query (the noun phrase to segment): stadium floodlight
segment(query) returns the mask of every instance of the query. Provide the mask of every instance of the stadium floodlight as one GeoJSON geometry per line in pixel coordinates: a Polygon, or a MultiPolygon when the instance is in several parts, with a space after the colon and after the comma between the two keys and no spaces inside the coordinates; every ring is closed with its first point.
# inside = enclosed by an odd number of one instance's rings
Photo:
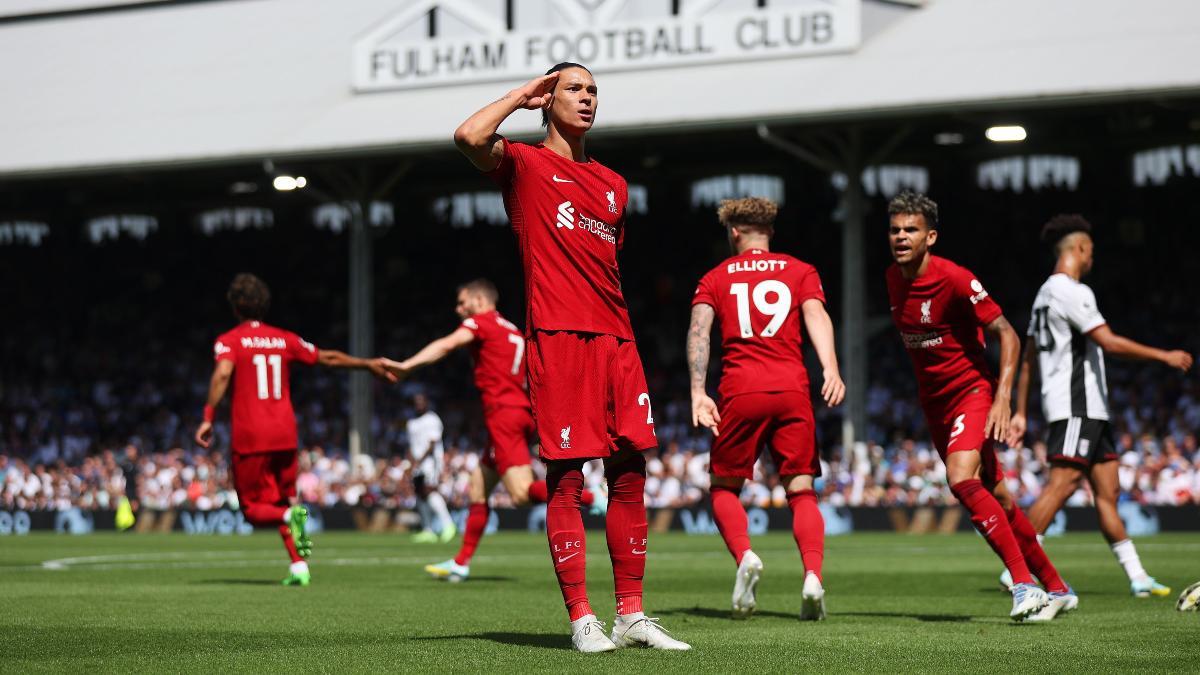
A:
{"type": "Polygon", "coordinates": [[[297,189],[304,188],[307,184],[307,179],[303,176],[294,177],[289,175],[279,175],[274,178],[273,183],[274,188],[278,191],[291,191],[297,189]]]}
{"type": "Polygon", "coordinates": [[[991,141],[999,143],[1006,142],[1017,142],[1025,140],[1027,136],[1025,128],[1019,125],[1007,125],[1005,126],[993,126],[988,128],[985,133],[986,138],[991,141]]]}

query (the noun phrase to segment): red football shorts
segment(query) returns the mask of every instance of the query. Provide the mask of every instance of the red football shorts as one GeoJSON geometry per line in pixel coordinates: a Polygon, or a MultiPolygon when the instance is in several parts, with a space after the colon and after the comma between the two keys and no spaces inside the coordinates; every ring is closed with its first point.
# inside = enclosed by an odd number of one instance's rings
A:
{"type": "Polygon", "coordinates": [[[984,437],[986,421],[993,402],[991,387],[977,386],[968,389],[967,393],[946,404],[923,403],[932,442],[943,460],[952,452],[975,450],[981,453],[981,481],[990,488],[1001,480],[1002,475],[991,440],[984,437]]]}
{"type": "Polygon", "coordinates": [[[234,486],[241,503],[255,503],[288,506],[290,498],[295,497],[298,462],[296,450],[245,454],[232,453],[232,466],[234,486]]]}
{"type": "Polygon", "coordinates": [[[752,479],[754,465],[764,445],[768,446],[777,473],[782,476],[799,475],[820,475],[819,457],[816,448],[814,416],[809,394],[805,391],[756,392],[737,395],[722,400],[719,407],[721,421],[718,428],[719,434],[714,440],[710,456],[710,472],[716,476],[752,479]]]}
{"type": "Polygon", "coordinates": [[[536,331],[527,341],[527,364],[531,398],[540,446],[540,457],[545,460],[605,458],[618,451],[630,449],[640,451],[657,446],[649,394],[641,361],[634,342],[619,339],[612,335],[557,331],[536,331]]]}
{"type": "Polygon", "coordinates": [[[509,406],[484,411],[485,424],[490,438],[491,450],[483,455],[481,462],[503,476],[512,466],[530,466],[529,441],[533,438],[535,430],[532,413],[529,409],[509,406]]]}

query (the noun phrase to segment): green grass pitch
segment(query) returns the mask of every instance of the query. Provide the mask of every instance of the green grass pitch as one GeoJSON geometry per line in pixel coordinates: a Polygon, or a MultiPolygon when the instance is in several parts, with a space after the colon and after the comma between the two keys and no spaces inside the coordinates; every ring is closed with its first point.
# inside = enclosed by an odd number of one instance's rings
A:
{"type": "MultiPolygon", "coordinates": [[[[1077,534],[1051,540],[1047,550],[1082,597],[1079,611],[1049,625],[1013,625],[1007,617],[1011,600],[995,585],[1000,566],[976,535],[922,536],[859,534],[829,539],[825,569],[829,619],[820,623],[798,622],[800,566],[790,535],[755,537],[755,549],[765,561],[758,615],[743,623],[727,619],[734,566],[717,536],[652,535],[645,605],[674,635],[694,645],[690,654],[635,650],[587,656],[571,652],[565,615],[542,535],[506,533],[486,537],[472,566],[472,580],[456,585],[427,579],[421,566],[452,556],[455,545],[415,545],[398,536],[326,532],[315,537],[312,587],[281,588],[286,566],[276,534],[241,537],[166,535],[29,536],[0,538],[0,671],[273,672],[796,672],[800,671],[1109,672],[1195,670],[1200,615],[1174,611],[1174,595],[1200,576],[1200,535],[1165,535],[1137,540],[1146,567],[1175,590],[1171,598],[1134,599],[1110,552],[1098,534],[1077,534]]],[[[609,623],[613,609],[611,570],[602,534],[594,533],[589,539],[589,593],[597,613],[609,623]]]]}

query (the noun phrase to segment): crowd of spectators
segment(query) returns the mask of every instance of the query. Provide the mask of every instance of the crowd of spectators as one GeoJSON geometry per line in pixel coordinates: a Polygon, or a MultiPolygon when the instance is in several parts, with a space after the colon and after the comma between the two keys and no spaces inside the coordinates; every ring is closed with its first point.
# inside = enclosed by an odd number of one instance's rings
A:
{"type": "MultiPolygon", "coordinates": [[[[6,295],[8,324],[0,334],[0,509],[110,508],[124,494],[140,508],[215,508],[237,504],[229,473],[228,404],[219,411],[214,452],[200,450],[191,440],[209,384],[211,340],[233,324],[222,294],[234,272],[251,269],[265,277],[273,288],[271,321],[296,331],[319,346],[346,349],[345,256],[327,253],[345,241],[325,232],[292,231],[286,247],[273,232],[224,233],[211,238],[173,227],[144,242],[117,241],[98,248],[51,237],[43,248],[12,256],[0,269],[0,283],[10,288],[37,286],[39,293],[6,295]]],[[[466,354],[457,354],[402,385],[374,384],[373,456],[351,464],[347,447],[348,380],[344,372],[296,368],[291,384],[301,439],[300,496],[309,503],[409,507],[413,502],[405,429],[415,390],[428,392],[446,425],[446,460],[442,488],[451,504],[465,505],[467,478],[487,440],[466,354]]],[[[661,450],[650,457],[646,501],[655,508],[696,504],[706,495],[710,434],[692,428],[683,350],[692,282],[722,255],[720,237],[678,237],[679,230],[633,229],[622,262],[633,321],[647,370],[661,450]],[[660,251],[677,250],[677,267],[663,268],[660,251]]],[[[940,504],[952,501],[941,464],[929,444],[909,363],[893,330],[880,328],[871,335],[866,439],[850,449],[839,446],[842,410],[816,409],[824,476],[819,485],[826,499],[838,505],[940,504]]],[[[417,230],[396,228],[378,240],[376,342],[384,356],[401,357],[454,328],[454,285],[484,272],[499,283],[503,313],[522,323],[520,277],[516,255],[495,255],[514,247],[506,228],[452,230],[416,223],[417,230]],[[422,250],[454,250],[455,256],[412,255],[408,237],[421,237],[422,250]]],[[[1149,504],[1200,502],[1200,375],[1169,373],[1163,366],[1108,360],[1111,401],[1126,498],[1149,504]]],[[[1188,294],[1188,270],[1143,264],[1178,248],[1147,225],[1131,239],[1127,228],[1097,233],[1101,270],[1090,280],[1115,331],[1154,345],[1180,347],[1200,354],[1200,308],[1188,294]],[[1121,247],[1141,254],[1102,256],[1121,247]]],[[[1025,250],[1037,234],[1023,233],[1017,245],[1002,224],[948,237],[946,255],[970,260],[1019,330],[1046,269],[1025,250]],[[978,255],[978,247],[1011,252],[1021,260],[978,255]]],[[[1045,476],[1044,426],[1038,422],[1034,397],[1028,447],[1002,451],[1006,473],[1022,503],[1033,501],[1045,476]]],[[[780,247],[818,255],[837,324],[836,252],[827,250],[837,231],[816,227],[798,233],[780,232],[780,247]]],[[[784,504],[782,490],[767,470],[742,493],[748,504],[784,504]]],[[[885,316],[882,278],[886,251],[870,249],[870,315],[885,316]]],[[[593,468],[587,481],[598,487],[604,476],[593,468]]],[[[1177,227],[1172,238],[1200,236],[1177,227]]],[[[1005,213],[1012,205],[996,204],[988,213],[1005,213]]],[[[1088,502],[1086,487],[1073,500],[1088,502]]]]}
{"type": "MultiPolygon", "coordinates": [[[[191,424],[179,414],[159,412],[146,435],[133,434],[117,447],[97,447],[83,418],[65,427],[68,433],[53,434],[54,416],[8,412],[0,422],[7,437],[26,432],[32,424],[43,424],[42,441],[27,454],[0,453],[0,509],[111,509],[126,494],[137,508],[153,509],[237,507],[226,450],[203,451],[189,442],[158,444],[190,430],[191,424]]],[[[1170,411],[1126,404],[1116,419],[1121,484],[1125,498],[1152,505],[1200,504],[1200,451],[1194,431],[1200,418],[1200,384],[1192,382],[1170,411]],[[1165,420],[1166,433],[1154,431],[1165,420]]],[[[915,432],[857,444],[846,453],[837,443],[826,443],[818,489],[835,506],[935,505],[953,503],[942,463],[921,433],[917,422],[915,432]]],[[[346,450],[335,443],[309,443],[300,451],[297,490],[302,501],[324,507],[344,505],[410,508],[415,505],[403,420],[408,412],[403,410],[393,423],[375,420],[377,455],[352,462],[346,450]]],[[[649,454],[646,500],[650,507],[683,507],[703,502],[708,485],[709,436],[690,428],[687,401],[671,399],[656,414],[662,449],[649,454]]],[[[452,506],[466,506],[469,474],[478,464],[483,437],[467,420],[470,403],[446,407],[446,450],[441,489],[452,506]]],[[[1028,504],[1037,497],[1047,469],[1045,443],[1038,439],[1028,447],[1002,449],[1000,455],[1006,478],[1022,503],[1028,504]]],[[[786,506],[784,491],[764,456],[743,492],[743,502],[760,506],[786,506]]],[[[877,385],[870,394],[872,426],[894,429],[897,416],[919,415],[909,398],[894,397],[877,385]]],[[[329,440],[337,433],[327,410],[316,401],[300,406],[301,427],[307,437],[329,440]]],[[[590,487],[603,489],[603,471],[590,465],[585,475],[590,487]]],[[[1091,503],[1086,485],[1070,500],[1074,506],[1091,503]]],[[[511,505],[501,485],[493,499],[495,507],[511,505]]],[[[218,447],[227,448],[228,427],[218,423],[218,447]]],[[[106,410],[97,399],[91,412],[103,418],[106,410]]],[[[1123,390],[1113,398],[1132,399],[1137,396],[1123,390]]]]}

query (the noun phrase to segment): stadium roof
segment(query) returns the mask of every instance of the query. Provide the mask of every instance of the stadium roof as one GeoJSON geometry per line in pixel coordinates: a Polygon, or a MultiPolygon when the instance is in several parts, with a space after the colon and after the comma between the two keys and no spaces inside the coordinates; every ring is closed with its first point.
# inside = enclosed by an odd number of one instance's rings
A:
{"type": "MultiPolygon", "coordinates": [[[[453,124],[518,82],[514,79],[385,91],[355,92],[351,68],[353,47],[398,11],[443,8],[442,23],[468,22],[463,1],[445,2],[362,0],[334,5],[320,0],[229,0],[119,7],[115,10],[0,20],[0,79],[5,83],[6,101],[0,112],[0,176],[12,177],[218,163],[266,158],[314,158],[447,147],[453,124]]],[[[1195,67],[1196,44],[1200,44],[1200,3],[1165,0],[1008,0],[1004,3],[936,0],[924,5],[862,0],[861,44],[851,51],[800,57],[598,72],[602,98],[599,132],[609,134],[747,126],[763,121],[817,121],[1025,105],[1124,99],[1200,92],[1200,70],[1195,67]]],[[[535,132],[538,116],[527,112],[505,127],[509,133],[535,132]]],[[[767,6],[847,5],[849,0],[777,0],[767,6]]],[[[681,7],[716,6],[711,0],[684,0],[681,7]]]]}

